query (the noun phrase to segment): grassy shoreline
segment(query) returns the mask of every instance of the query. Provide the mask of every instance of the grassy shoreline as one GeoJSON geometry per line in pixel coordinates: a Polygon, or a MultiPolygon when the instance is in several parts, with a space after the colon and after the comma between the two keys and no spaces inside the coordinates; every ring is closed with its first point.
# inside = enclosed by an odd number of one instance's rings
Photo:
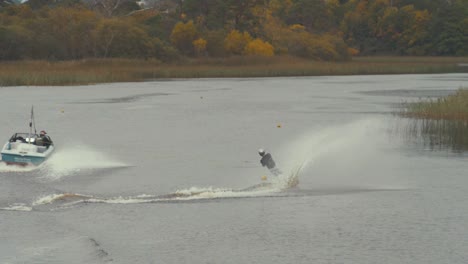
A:
{"type": "Polygon", "coordinates": [[[423,100],[412,103],[408,103],[404,105],[404,111],[400,113],[401,116],[411,118],[411,122],[407,128],[407,135],[422,142],[432,150],[441,150],[448,149],[455,152],[463,152],[468,150],[468,90],[460,88],[457,92],[451,95],[437,99],[423,100]]]}
{"type": "Polygon", "coordinates": [[[405,111],[401,114],[404,116],[418,119],[435,120],[448,120],[457,121],[468,122],[468,90],[460,88],[455,94],[446,97],[425,101],[410,103],[406,104],[405,111]]]}
{"type": "Polygon", "coordinates": [[[44,86],[67,85],[84,85],[101,83],[124,82],[135,82],[139,81],[178,78],[213,78],[236,77],[275,77],[298,76],[349,75],[400,74],[468,73],[468,67],[459,66],[468,62],[468,57],[357,57],[345,62],[334,62],[312,61],[286,56],[266,57],[240,57],[209,59],[191,59],[175,64],[166,64],[153,60],[113,59],[88,59],[73,61],[60,61],[56,62],[44,61],[24,61],[0,62],[0,86],[44,86]]]}

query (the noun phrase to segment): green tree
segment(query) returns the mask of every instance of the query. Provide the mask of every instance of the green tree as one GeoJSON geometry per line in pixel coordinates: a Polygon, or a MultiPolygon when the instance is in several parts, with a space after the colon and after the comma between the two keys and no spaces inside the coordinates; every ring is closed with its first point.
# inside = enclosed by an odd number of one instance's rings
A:
{"type": "Polygon", "coordinates": [[[200,26],[208,30],[216,30],[223,29],[228,19],[228,3],[224,0],[185,0],[182,7],[183,13],[187,15],[189,19],[202,21],[203,22],[200,26]]]}
{"type": "Polygon", "coordinates": [[[402,12],[406,13],[406,27],[402,30],[402,34],[399,42],[400,50],[402,50],[399,54],[410,55],[423,55],[428,54],[429,44],[428,46],[429,38],[429,25],[431,17],[428,11],[426,10],[423,11],[415,10],[412,5],[401,7],[402,12]]]}
{"type": "Polygon", "coordinates": [[[52,9],[48,13],[48,17],[46,20],[46,29],[42,33],[52,35],[59,42],[66,54],[57,54],[57,59],[78,59],[92,55],[93,47],[93,43],[92,32],[98,20],[98,19],[95,13],[85,8],[72,8],[61,7],[52,9]]]}
{"type": "Polygon", "coordinates": [[[466,33],[466,20],[468,16],[468,0],[455,0],[452,4],[446,3],[434,14],[430,31],[431,32],[432,46],[431,50],[434,55],[468,55],[468,36],[466,33]]]}
{"type": "Polygon", "coordinates": [[[0,26],[0,60],[16,60],[20,59],[27,58],[27,53],[29,45],[31,42],[31,32],[19,25],[12,25],[10,26],[0,26]]]}
{"type": "Polygon", "coordinates": [[[127,57],[146,58],[152,55],[154,51],[154,41],[143,29],[132,23],[129,20],[112,18],[110,19],[102,19],[98,24],[93,34],[95,38],[97,50],[97,55],[100,57],[127,57]]]}
{"type": "Polygon", "coordinates": [[[225,34],[224,30],[214,30],[210,31],[207,31],[203,32],[203,36],[207,41],[207,45],[206,49],[209,56],[218,57],[222,57],[226,55],[225,49],[224,48],[224,44],[225,34]]]}
{"type": "Polygon", "coordinates": [[[162,14],[159,12],[152,16],[149,17],[140,23],[146,26],[149,35],[151,36],[160,38],[160,39],[169,43],[170,41],[170,36],[176,24],[181,21],[173,15],[166,14],[162,14]]]}
{"type": "Polygon", "coordinates": [[[344,15],[343,20],[341,24],[341,29],[344,33],[344,38],[347,43],[351,46],[357,48],[361,54],[369,54],[375,51],[374,50],[376,40],[373,34],[374,30],[371,26],[371,16],[368,9],[368,1],[352,0],[345,4],[348,11],[344,15]]]}
{"type": "Polygon", "coordinates": [[[290,25],[295,24],[300,24],[306,27],[306,29],[312,32],[326,32],[331,29],[333,22],[331,15],[324,0],[293,0],[293,4],[289,11],[288,15],[287,13],[286,23],[290,25]]]}
{"type": "Polygon", "coordinates": [[[260,23],[257,16],[255,14],[254,9],[259,6],[264,6],[264,0],[227,0],[225,1],[228,6],[228,14],[230,23],[231,24],[227,26],[230,28],[236,29],[240,31],[247,31],[255,26],[255,25],[260,23]]]}
{"type": "Polygon", "coordinates": [[[171,46],[157,38],[152,38],[151,42],[152,48],[152,56],[157,57],[155,58],[159,59],[164,62],[171,62],[179,60],[181,56],[178,50],[172,46],[171,46]]]}

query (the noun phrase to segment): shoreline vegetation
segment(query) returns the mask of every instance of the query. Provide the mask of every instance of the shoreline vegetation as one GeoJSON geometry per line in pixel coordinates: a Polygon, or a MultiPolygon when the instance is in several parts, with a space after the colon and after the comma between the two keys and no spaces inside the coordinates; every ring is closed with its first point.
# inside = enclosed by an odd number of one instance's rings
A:
{"type": "Polygon", "coordinates": [[[446,97],[439,98],[410,103],[405,104],[403,116],[408,117],[425,120],[432,120],[436,121],[441,120],[447,120],[468,123],[468,89],[464,88],[461,88],[453,94],[446,97]]]}
{"type": "Polygon", "coordinates": [[[87,59],[67,61],[35,61],[35,60],[0,62],[0,86],[47,86],[86,85],[102,83],[127,82],[134,82],[163,79],[192,78],[229,78],[252,77],[278,77],[344,75],[410,74],[463,73],[468,73],[468,57],[405,57],[395,56],[355,57],[348,61],[336,62],[310,60],[291,56],[274,56],[270,57],[256,56],[237,56],[222,58],[205,58],[187,59],[174,63],[164,63],[158,60],[128,59],[87,59]]]}
{"type": "Polygon", "coordinates": [[[405,103],[403,110],[400,114],[401,116],[411,118],[410,125],[406,127],[407,130],[405,134],[416,140],[421,142],[432,150],[441,150],[448,149],[455,152],[463,152],[468,150],[468,89],[466,87],[458,89],[454,94],[441,98],[425,100],[421,99],[417,102],[405,103]]]}

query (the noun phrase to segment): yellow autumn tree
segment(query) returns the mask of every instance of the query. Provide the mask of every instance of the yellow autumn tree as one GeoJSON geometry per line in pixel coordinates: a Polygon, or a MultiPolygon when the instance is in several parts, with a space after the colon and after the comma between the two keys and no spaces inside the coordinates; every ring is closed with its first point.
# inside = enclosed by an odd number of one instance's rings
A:
{"type": "Polygon", "coordinates": [[[305,31],[305,27],[302,25],[298,24],[294,24],[290,26],[289,25],[289,29],[295,32],[301,32],[305,31]]]}
{"type": "Polygon", "coordinates": [[[275,49],[275,54],[286,54],[313,59],[326,60],[344,60],[349,58],[349,52],[345,43],[340,34],[328,34],[318,35],[308,32],[304,26],[299,24],[288,25],[272,15],[267,15],[263,25],[265,38],[270,42],[275,49]]]}
{"type": "Polygon", "coordinates": [[[261,56],[270,57],[274,55],[274,50],[273,46],[269,43],[257,38],[257,39],[254,40],[249,42],[246,46],[244,50],[244,54],[247,55],[254,55],[261,56]]]}
{"type": "Polygon", "coordinates": [[[226,37],[224,43],[224,47],[227,53],[229,54],[238,55],[242,55],[244,51],[247,44],[252,41],[252,38],[248,32],[245,32],[241,33],[237,30],[232,30],[226,37]]]}
{"type": "Polygon", "coordinates": [[[198,38],[198,39],[193,41],[193,44],[195,52],[196,55],[199,56],[205,53],[206,52],[207,42],[206,40],[202,38],[198,38]]]}
{"type": "Polygon", "coordinates": [[[311,58],[318,60],[336,60],[340,57],[334,46],[329,36],[311,36],[308,40],[308,44],[305,51],[306,51],[305,56],[311,58]]]}
{"type": "Polygon", "coordinates": [[[197,38],[198,32],[192,20],[190,21],[186,23],[180,22],[175,25],[170,36],[171,42],[183,53],[187,55],[189,54],[193,54],[193,41],[197,38]]]}

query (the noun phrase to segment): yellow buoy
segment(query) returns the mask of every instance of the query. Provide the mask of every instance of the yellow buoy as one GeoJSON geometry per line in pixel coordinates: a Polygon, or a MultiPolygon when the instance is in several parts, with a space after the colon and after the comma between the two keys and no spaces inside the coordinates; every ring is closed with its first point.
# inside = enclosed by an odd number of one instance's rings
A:
{"type": "Polygon", "coordinates": [[[264,175],[260,178],[264,181],[267,180],[267,176],[264,175]]]}
{"type": "Polygon", "coordinates": [[[61,113],[64,113],[64,109],[61,109],[61,113]]]}
{"type": "Polygon", "coordinates": [[[277,124],[277,128],[281,128],[283,126],[281,124],[277,124]]]}

